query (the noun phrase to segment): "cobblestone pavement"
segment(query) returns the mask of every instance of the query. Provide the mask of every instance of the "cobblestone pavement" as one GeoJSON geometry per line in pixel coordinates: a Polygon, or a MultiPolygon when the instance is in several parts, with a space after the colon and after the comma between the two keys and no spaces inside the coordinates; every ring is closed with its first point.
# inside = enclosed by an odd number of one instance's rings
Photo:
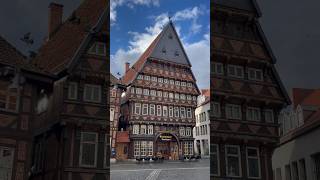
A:
{"type": "Polygon", "coordinates": [[[111,180],[209,180],[210,177],[209,172],[209,159],[204,159],[194,162],[169,161],[165,161],[162,163],[144,163],[124,162],[111,164],[111,180]]]}

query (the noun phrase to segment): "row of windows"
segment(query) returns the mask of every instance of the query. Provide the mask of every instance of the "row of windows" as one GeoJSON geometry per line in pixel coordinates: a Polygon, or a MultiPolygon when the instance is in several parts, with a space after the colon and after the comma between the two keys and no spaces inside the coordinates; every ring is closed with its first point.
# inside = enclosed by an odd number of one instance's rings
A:
{"type": "MultiPolygon", "coordinates": [[[[86,84],[84,85],[83,100],[89,102],[94,102],[98,103],[101,102],[101,87],[100,85],[86,84]]],[[[69,84],[68,91],[68,99],[70,99],[74,100],[78,99],[78,84],[74,82],[70,82],[69,84]]]]}
{"type": "MultiPolygon", "coordinates": [[[[242,177],[241,155],[240,150],[240,146],[236,145],[226,145],[225,148],[225,165],[226,175],[229,177],[242,177]]],[[[261,178],[261,173],[259,149],[255,147],[247,147],[246,150],[246,160],[247,174],[249,178],[261,178]]],[[[215,176],[219,176],[220,174],[220,164],[219,147],[217,144],[213,144],[212,146],[211,144],[211,152],[212,152],[210,156],[211,158],[211,168],[212,172],[215,176]]]]}
{"type": "MultiPolygon", "coordinates": [[[[226,104],[226,118],[231,119],[238,119],[238,120],[242,119],[242,114],[241,105],[231,104],[226,104]]],[[[246,120],[251,121],[261,121],[261,116],[262,118],[261,112],[262,112],[260,108],[254,107],[247,107],[246,110],[246,120]]],[[[273,111],[272,109],[264,109],[263,111],[265,122],[271,123],[274,122],[274,118],[273,111]]],[[[221,111],[220,104],[216,102],[215,102],[213,103],[212,104],[213,112],[213,116],[218,118],[221,117],[221,111]]]]}
{"type": "Polygon", "coordinates": [[[210,119],[206,117],[208,117],[207,114],[209,115],[210,114],[210,110],[208,110],[207,113],[205,112],[200,113],[199,115],[196,115],[196,121],[197,123],[204,122],[208,120],[210,120],[210,119]]]}
{"type": "Polygon", "coordinates": [[[203,135],[208,135],[209,131],[210,133],[209,126],[207,125],[200,125],[202,126],[197,126],[196,129],[196,136],[203,135]]]}
{"type": "Polygon", "coordinates": [[[192,118],[192,110],[191,108],[181,107],[166,106],[151,104],[147,104],[135,103],[134,108],[134,114],[139,115],[149,115],[167,117],[175,117],[188,118],[192,118]]]}
{"type": "MultiPolygon", "coordinates": [[[[285,165],[285,173],[284,178],[286,180],[307,180],[306,168],[305,159],[301,159],[298,161],[294,161],[289,164],[285,165]]],[[[282,177],[281,168],[277,168],[274,170],[274,179],[277,180],[281,180],[283,179],[282,177]]],[[[317,173],[317,171],[313,171],[315,172],[314,175],[315,179],[319,179],[320,177],[320,173],[319,169],[317,173]]],[[[319,164],[315,164],[317,168],[318,166],[319,168],[319,164]]],[[[314,162],[316,162],[315,160],[314,162]]]]}
{"type": "Polygon", "coordinates": [[[195,102],[197,98],[198,97],[189,95],[183,94],[175,93],[164,91],[159,91],[147,89],[137,88],[131,87],[130,90],[131,94],[142,94],[148,96],[161,97],[173,99],[190,100],[194,100],[195,102]]]}
{"type": "MultiPolygon", "coordinates": [[[[231,77],[244,79],[244,68],[243,66],[235,65],[227,65],[227,72],[226,74],[231,77]]],[[[250,80],[259,81],[263,81],[263,71],[260,69],[253,68],[249,68],[247,69],[248,77],[246,77],[250,80]]],[[[224,75],[225,74],[224,65],[221,63],[213,63],[213,74],[222,75],[224,75]]]]}
{"type": "Polygon", "coordinates": [[[142,80],[157,82],[167,84],[175,85],[185,87],[193,87],[192,83],[190,82],[181,81],[177,81],[173,79],[162,78],[153,76],[139,74],[137,78],[137,79],[142,80]]]}
{"type": "Polygon", "coordinates": [[[135,134],[147,134],[152,135],[153,133],[153,125],[141,125],[135,124],[133,125],[133,129],[132,133],[135,134]]]}
{"type": "Polygon", "coordinates": [[[153,156],[153,141],[134,141],[134,155],[135,157],[144,156],[153,156]]]}

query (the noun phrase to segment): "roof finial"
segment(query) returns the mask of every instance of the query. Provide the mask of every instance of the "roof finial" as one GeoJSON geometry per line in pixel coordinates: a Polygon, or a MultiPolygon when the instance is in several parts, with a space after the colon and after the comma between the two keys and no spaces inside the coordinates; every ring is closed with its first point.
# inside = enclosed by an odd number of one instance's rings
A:
{"type": "Polygon", "coordinates": [[[170,13],[169,11],[168,16],[169,22],[171,22],[171,21],[172,16],[171,18],[170,13]]]}

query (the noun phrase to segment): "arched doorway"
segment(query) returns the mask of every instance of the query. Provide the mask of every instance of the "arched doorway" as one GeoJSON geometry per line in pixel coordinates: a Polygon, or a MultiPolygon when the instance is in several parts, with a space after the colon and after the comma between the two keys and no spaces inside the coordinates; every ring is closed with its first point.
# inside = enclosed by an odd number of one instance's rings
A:
{"type": "Polygon", "coordinates": [[[155,136],[154,145],[155,143],[154,153],[155,155],[160,154],[167,160],[178,160],[180,152],[179,151],[180,143],[178,137],[171,133],[166,132],[162,133],[159,133],[159,134],[155,136]]]}

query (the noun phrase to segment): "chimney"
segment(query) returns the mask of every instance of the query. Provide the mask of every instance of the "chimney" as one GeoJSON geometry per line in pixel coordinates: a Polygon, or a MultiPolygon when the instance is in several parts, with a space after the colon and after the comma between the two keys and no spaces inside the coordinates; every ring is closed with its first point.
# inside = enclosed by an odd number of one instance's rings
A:
{"type": "Polygon", "coordinates": [[[51,2],[49,6],[49,13],[48,35],[49,39],[50,37],[54,31],[56,31],[58,27],[62,24],[63,10],[63,5],[51,2]]]}
{"type": "Polygon", "coordinates": [[[125,64],[125,73],[129,70],[130,64],[131,63],[127,62],[125,64]]]}

